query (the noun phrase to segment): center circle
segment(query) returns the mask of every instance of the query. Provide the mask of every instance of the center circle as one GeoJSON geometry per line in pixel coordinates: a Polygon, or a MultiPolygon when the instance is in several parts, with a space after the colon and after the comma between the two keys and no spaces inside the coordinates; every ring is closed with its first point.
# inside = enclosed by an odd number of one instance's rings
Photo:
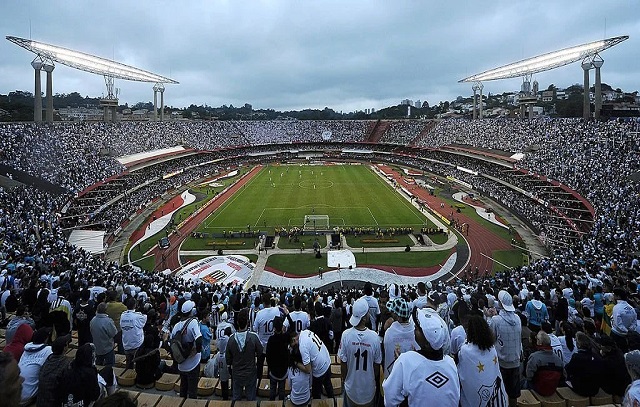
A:
{"type": "Polygon", "coordinates": [[[303,189],[325,189],[333,187],[334,183],[332,181],[328,180],[305,180],[300,182],[299,183],[299,187],[303,189]]]}

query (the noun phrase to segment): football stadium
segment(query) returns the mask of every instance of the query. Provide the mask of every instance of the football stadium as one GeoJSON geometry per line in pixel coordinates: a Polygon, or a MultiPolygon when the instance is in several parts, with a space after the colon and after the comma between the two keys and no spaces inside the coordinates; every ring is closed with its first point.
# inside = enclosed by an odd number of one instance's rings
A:
{"type": "Polygon", "coordinates": [[[9,35],[6,40],[36,55],[32,120],[0,122],[0,406],[124,407],[439,406],[552,406],[639,405],[640,396],[640,120],[629,113],[613,115],[600,76],[604,51],[627,40],[628,36],[611,37],[525,59],[459,80],[473,83],[472,101],[465,113],[452,117],[330,119],[264,118],[203,119],[165,115],[164,85],[180,86],[176,79],[69,48],[9,35]],[[56,64],[104,77],[106,88],[95,117],[64,120],[53,104],[52,73],[56,64]],[[534,116],[543,99],[533,75],[578,62],[584,74],[584,95],[575,100],[583,117],[534,116]],[[483,110],[483,83],[516,77],[524,80],[510,117],[490,118],[483,110]],[[135,116],[121,107],[114,79],[155,84],[153,109],[135,116]],[[597,75],[592,94],[588,91],[590,69],[597,75]],[[41,70],[46,72],[46,91],[42,97],[41,70]]]}

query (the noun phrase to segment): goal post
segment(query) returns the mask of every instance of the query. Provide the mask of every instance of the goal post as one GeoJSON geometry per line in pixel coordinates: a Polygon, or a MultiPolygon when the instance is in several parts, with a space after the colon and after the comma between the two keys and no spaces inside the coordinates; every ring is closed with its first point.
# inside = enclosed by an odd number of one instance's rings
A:
{"type": "Polygon", "coordinates": [[[307,231],[320,230],[329,230],[330,228],[329,219],[329,215],[317,215],[313,214],[311,215],[305,215],[304,217],[303,230],[307,231]]]}

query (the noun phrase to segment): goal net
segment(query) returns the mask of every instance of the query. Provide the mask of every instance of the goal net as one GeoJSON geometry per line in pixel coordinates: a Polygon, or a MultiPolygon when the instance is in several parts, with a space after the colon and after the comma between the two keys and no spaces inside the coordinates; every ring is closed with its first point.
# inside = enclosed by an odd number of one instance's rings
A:
{"type": "Polygon", "coordinates": [[[329,230],[329,215],[305,215],[304,219],[303,230],[329,230]]]}

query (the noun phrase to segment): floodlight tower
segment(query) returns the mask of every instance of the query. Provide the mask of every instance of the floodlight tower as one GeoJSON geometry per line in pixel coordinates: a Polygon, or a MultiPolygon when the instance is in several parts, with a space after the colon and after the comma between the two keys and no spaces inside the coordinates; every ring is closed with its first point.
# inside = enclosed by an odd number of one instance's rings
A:
{"type": "Polygon", "coordinates": [[[160,93],[160,122],[164,121],[164,94],[165,88],[163,83],[158,83],[157,85],[160,93]]]}
{"type": "MultiPolygon", "coordinates": [[[[591,42],[539,55],[476,74],[460,80],[458,82],[473,82],[523,77],[523,86],[520,95],[520,107],[521,117],[524,117],[528,104],[530,117],[532,116],[532,109],[537,100],[537,94],[531,94],[531,78],[533,74],[561,67],[582,60],[582,67],[584,71],[585,87],[585,97],[584,116],[586,120],[590,118],[588,75],[589,69],[596,68],[596,93],[598,93],[599,69],[604,62],[598,54],[626,40],[630,37],[625,35],[591,42]]],[[[595,105],[601,105],[601,98],[595,105]]],[[[599,110],[597,106],[595,111],[599,114],[599,110]]]]}
{"type": "Polygon", "coordinates": [[[601,75],[601,71],[600,69],[604,63],[604,61],[600,55],[596,53],[593,58],[592,63],[595,69],[595,119],[599,121],[602,107],[601,75]]]}
{"type": "Polygon", "coordinates": [[[483,117],[483,92],[482,94],[483,88],[483,84],[479,81],[478,80],[477,85],[479,92],[479,114],[478,112],[479,119],[482,119],[483,117]]]}
{"type": "Polygon", "coordinates": [[[158,92],[160,88],[160,83],[156,83],[153,87],[154,94],[153,111],[153,120],[156,121],[158,120],[157,113],[157,100],[158,92]]]}
{"type": "Polygon", "coordinates": [[[34,59],[31,64],[34,69],[35,73],[35,79],[34,102],[34,123],[42,123],[42,101],[41,78],[41,71],[44,64],[43,58],[38,54],[34,59]]]}
{"type": "Polygon", "coordinates": [[[42,67],[47,74],[46,91],[46,104],[47,102],[46,111],[46,122],[52,124],[53,122],[53,94],[52,87],[53,89],[52,80],[52,73],[55,68],[53,61],[49,60],[44,63],[42,67]]]}
{"type": "Polygon", "coordinates": [[[103,118],[105,122],[110,121],[114,122],[117,121],[118,92],[114,85],[114,76],[107,73],[103,75],[104,77],[106,88],[107,93],[105,97],[100,100],[100,104],[104,110],[104,116],[103,118]]]}
{"type": "Polygon", "coordinates": [[[157,121],[157,95],[159,91],[160,93],[160,121],[163,121],[164,117],[164,102],[163,95],[165,88],[163,83],[159,82],[155,84],[153,88],[154,92],[154,112],[153,117],[154,121],[157,121]]]}
{"type": "Polygon", "coordinates": [[[532,89],[532,73],[526,73],[523,77],[523,82],[521,86],[521,91],[519,96],[520,118],[523,119],[527,117],[532,120],[533,116],[533,108],[537,100],[537,94],[536,96],[537,88],[536,81],[533,82],[535,89],[532,89]]]}
{"type": "MultiPolygon", "coordinates": [[[[110,111],[112,120],[117,120],[116,110],[118,103],[118,90],[114,88],[114,78],[134,81],[159,83],[161,95],[161,106],[164,107],[163,99],[164,83],[179,84],[175,80],[124,64],[96,56],[54,45],[17,37],[7,36],[7,40],[37,55],[32,63],[35,73],[36,88],[35,92],[34,121],[41,120],[41,104],[40,73],[43,68],[47,74],[47,121],[53,123],[52,83],[52,72],[55,68],[54,62],[87,72],[104,76],[107,92],[107,96],[101,100],[101,104],[105,109],[105,121],[109,118],[110,111]]],[[[164,115],[161,110],[161,121],[164,115]]]]}
{"type": "Polygon", "coordinates": [[[477,95],[478,87],[477,82],[472,85],[473,95],[472,108],[473,120],[476,120],[477,118],[477,113],[476,109],[477,101],[477,95]]]}
{"type": "Polygon", "coordinates": [[[584,82],[583,115],[583,120],[589,120],[591,116],[590,111],[589,73],[589,71],[593,65],[590,57],[586,57],[582,62],[581,66],[584,72],[584,82]]]}

